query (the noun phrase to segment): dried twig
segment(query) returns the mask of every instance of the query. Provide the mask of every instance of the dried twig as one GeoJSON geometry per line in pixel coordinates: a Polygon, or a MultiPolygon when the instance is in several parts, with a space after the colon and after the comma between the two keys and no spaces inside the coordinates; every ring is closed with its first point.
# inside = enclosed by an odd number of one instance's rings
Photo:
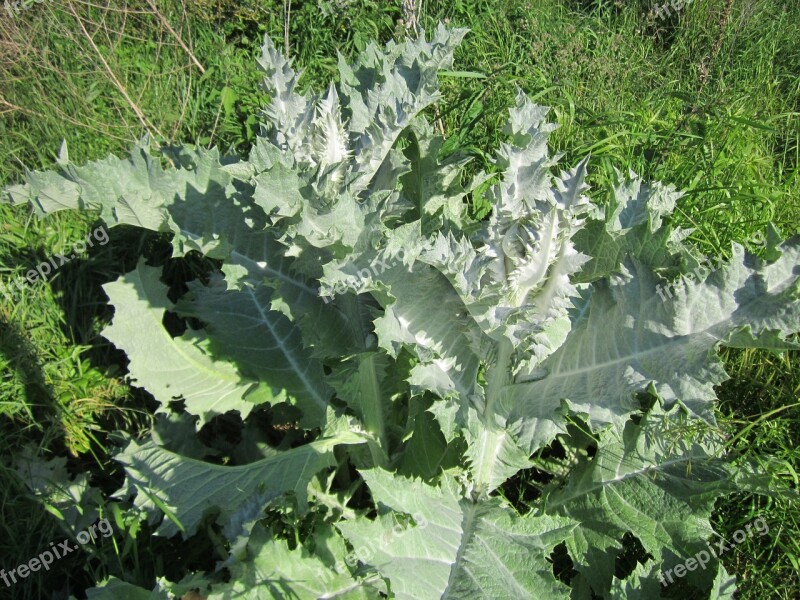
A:
{"type": "Polygon", "coordinates": [[[20,112],[26,114],[42,118],[46,117],[40,113],[13,104],[0,97],[0,115],[8,113],[20,112]]]}
{"type": "Polygon", "coordinates": [[[150,136],[155,138],[153,132],[157,133],[160,138],[164,139],[165,136],[150,122],[136,103],[131,98],[125,88],[113,72],[89,33],[84,26],[82,20],[75,10],[71,2],[67,2],[67,6],[75,18],[83,34],[86,38],[103,65],[109,77],[131,107],[142,125],[148,132],[150,136]]]}
{"type": "Polygon", "coordinates": [[[289,33],[290,24],[291,8],[291,0],[284,0],[284,54],[288,60],[290,54],[289,33]]]}
{"type": "Polygon", "coordinates": [[[402,6],[403,10],[403,23],[406,29],[414,34],[414,38],[419,36],[418,13],[419,7],[416,0],[403,0],[402,6]]]}
{"type": "MultiPolygon", "coordinates": [[[[172,132],[171,139],[175,139],[183,123],[186,113],[189,100],[191,95],[193,82],[193,73],[191,69],[189,69],[188,76],[188,84],[182,102],[180,116],[175,124],[172,132]]],[[[187,38],[190,49],[193,49],[192,31],[188,24],[185,1],[181,0],[181,17],[183,22],[187,22],[187,38]]]]}
{"type": "Polygon", "coordinates": [[[153,1],[154,0],[146,0],[147,3],[159,18],[162,24],[172,35],[188,55],[192,61],[202,73],[205,73],[205,69],[193,53],[189,47],[185,44],[180,36],[171,26],[164,15],[160,12],[153,1]]]}
{"type": "Polygon", "coordinates": [[[721,48],[732,8],[733,0],[727,0],[719,21],[717,36],[713,45],[710,54],[702,62],[699,68],[700,76],[701,89],[704,87],[710,74],[710,70],[721,48]]]}

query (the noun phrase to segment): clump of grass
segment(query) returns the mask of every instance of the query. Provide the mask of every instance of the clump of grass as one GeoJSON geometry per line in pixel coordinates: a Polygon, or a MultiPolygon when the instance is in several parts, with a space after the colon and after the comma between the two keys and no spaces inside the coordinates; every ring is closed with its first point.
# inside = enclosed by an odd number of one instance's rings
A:
{"type": "MultiPolygon", "coordinates": [[[[776,479],[775,490],[788,483],[796,490],[800,487],[798,472],[800,454],[796,442],[800,437],[800,353],[793,351],[780,356],[749,349],[725,351],[726,369],[732,378],[719,389],[721,423],[729,429],[731,451],[768,468],[776,479]]],[[[725,559],[726,566],[740,577],[740,599],[745,600],[767,598],[794,599],[800,589],[800,546],[797,533],[800,529],[800,510],[793,498],[735,495],[721,500],[717,504],[715,528],[727,539],[761,515],[767,522],[770,530],[766,536],[749,538],[725,559]]]]}

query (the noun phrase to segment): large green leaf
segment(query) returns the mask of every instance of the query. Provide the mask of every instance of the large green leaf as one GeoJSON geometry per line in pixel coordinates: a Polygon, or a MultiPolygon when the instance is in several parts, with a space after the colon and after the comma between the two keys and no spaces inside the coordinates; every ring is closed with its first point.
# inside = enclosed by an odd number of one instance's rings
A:
{"type": "Polygon", "coordinates": [[[209,285],[189,284],[190,294],[181,301],[178,308],[182,314],[196,317],[203,321],[211,340],[210,349],[215,357],[234,362],[244,376],[265,383],[274,388],[284,390],[303,412],[302,424],[309,428],[324,426],[325,412],[333,391],[326,382],[322,366],[304,346],[300,330],[283,314],[271,309],[273,290],[267,286],[252,287],[247,285],[239,289],[228,289],[225,281],[220,277],[213,277],[209,285]]]}
{"type": "Polygon", "coordinates": [[[440,486],[427,485],[418,480],[410,480],[377,469],[361,471],[379,510],[375,521],[364,518],[339,523],[338,527],[354,547],[356,554],[388,580],[393,597],[407,600],[487,598],[507,599],[568,597],[568,589],[552,577],[552,564],[547,560],[553,548],[569,536],[575,525],[570,519],[549,516],[519,517],[512,508],[496,499],[478,503],[462,498],[458,485],[451,477],[445,476],[440,486]]]}
{"type": "Polygon", "coordinates": [[[115,309],[115,316],[112,324],[101,333],[119,348],[125,350],[129,360],[128,370],[135,383],[149,391],[165,407],[175,400],[184,400],[186,411],[199,417],[198,427],[214,416],[236,409],[245,418],[256,404],[272,401],[276,399],[267,385],[254,378],[241,375],[234,365],[223,360],[213,358],[209,352],[209,340],[203,333],[189,330],[182,336],[172,337],[163,324],[165,312],[174,308],[167,296],[167,287],[159,281],[161,270],[141,263],[136,269],[103,287],[115,309]]]}
{"type": "Polygon", "coordinates": [[[151,442],[142,444],[132,441],[115,459],[123,464],[127,475],[125,494],[136,493],[136,506],[148,511],[153,519],[167,512],[157,531],[160,535],[172,536],[180,530],[186,538],[193,535],[203,518],[217,512],[216,521],[223,526],[239,518],[238,511],[252,509],[246,504],[256,502],[258,511],[278,494],[290,491],[294,492],[301,511],[307,510],[307,487],[312,477],[324,468],[334,466],[333,448],[340,444],[362,444],[365,438],[353,433],[340,433],[332,437],[325,438],[247,465],[235,466],[218,465],[184,457],[164,449],[151,442]]]}
{"type": "MultiPolygon", "coordinates": [[[[616,557],[622,548],[622,538],[627,532],[638,539],[656,570],[635,586],[642,589],[659,589],[658,570],[670,569],[707,547],[707,541],[714,533],[709,520],[716,499],[721,495],[737,491],[769,493],[769,477],[751,477],[748,467],[734,468],[728,459],[721,457],[722,445],[720,438],[709,432],[693,431],[680,421],[677,408],[666,414],[657,406],[637,423],[629,421],[621,435],[615,428],[606,429],[599,437],[597,454],[592,458],[583,458],[571,472],[565,485],[549,492],[543,501],[547,513],[573,518],[581,524],[566,542],[577,571],[589,583],[596,594],[606,596],[611,585],[616,557]]],[[[711,587],[718,563],[713,556],[708,568],[687,573],[686,580],[698,588],[707,590],[711,587]]]]}
{"type": "Polygon", "coordinates": [[[229,584],[213,586],[207,600],[258,600],[267,599],[282,600],[289,597],[298,600],[336,599],[345,600],[363,600],[380,597],[377,591],[356,580],[350,573],[345,562],[345,550],[343,542],[332,537],[324,538],[318,537],[316,542],[325,544],[325,553],[312,554],[303,546],[290,550],[286,541],[274,539],[272,532],[259,525],[254,530],[247,547],[247,561],[235,564],[231,569],[232,578],[229,584]]]}
{"type": "Polygon", "coordinates": [[[510,420],[525,419],[528,413],[558,422],[561,402],[565,400],[572,410],[588,415],[592,423],[622,425],[629,414],[637,410],[634,394],[645,390],[652,383],[660,396],[670,405],[678,401],[696,415],[713,422],[714,387],[728,378],[715,351],[719,344],[743,345],[782,348],[786,336],[800,330],[799,287],[800,239],[782,245],[782,255],[774,263],[764,264],[734,245],[732,261],[709,274],[703,281],[688,279],[668,289],[658,287],[657,279],[641,264],[632,264],[608,284],[598,284],[593,291],[587,314],[580,314],[564,344],[540,366],[537,380],[509,385],[504,389],[502,402],[510,420]]]}

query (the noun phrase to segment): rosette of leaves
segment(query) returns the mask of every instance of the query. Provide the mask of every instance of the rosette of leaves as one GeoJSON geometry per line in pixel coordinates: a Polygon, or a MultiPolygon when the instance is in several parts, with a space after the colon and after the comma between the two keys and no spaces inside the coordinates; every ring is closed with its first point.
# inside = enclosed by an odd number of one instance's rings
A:
{"type": "MultiPolygon", "coordinates": [[[[704,548],[714,534],[709,521],[715,498],[736,489],[770,494],[756,472],[725,457],[724,440],[714,427],[714,386],[727,378],[716,350],[721,346],[787,349],[800,325],[798,239],[772,244],[764,261],[733,245],[730,259],[701,277],[690,276],[697,263],[669,218],[681,194],[670,187],[623,175],[610,197],[589,200],[585,160],[563,172],[548,150],[548,111],[518,92],[493,174],[465,175],[466,157],[457,151],[446,156],[425,111],[440,98],[437,72],[452,67],[454,49],[466,31],[439,28],[432,38],[369,46],[352,66],[339,57],[339,81],[320,94],[300,92],[299,74],[267,38],[260,62],[269,95],[261,134],[247,159],[189,147],[167,153],[175,166],[165,167],[145,140],[128,157],[75,166],[62,151],[58,172],[29,172],[26,183],[7,189],[10,202],[29,205],[40,216],[67,209],[96,212],[111,227],[124,224],[170,234],[176,258],[194,250],[223,264],[206,285],[195,281],[175,304],[168,300],[160,269],[143,264],[105,287],[116,316],[102,334],[128,354],[131,380],[151,393],[168,414],[173,400],[183,400],[183,426],[158,430],[151,440],[132,441],[117,456],[128,477],[119,495],[147,515],[159,535],[192,537],[209,518],[225,540],[228,556],[213,573],[192,573],[180,584],[160,580],[147,592],[113,577],[89,593],[91,598],[166,598],[193,588],[209,598],[525,598],[658,597],[663,588],[659,575],[704,548]],[[262,456],[222,465],[205,462],[194,428],[233,410],[245,420],[258,405],[286,408],[311,441],[293,448],[262,446],[262,456]],[[162,324],[168,310],[203,326],[173,337],[162,324]],[[468,203],[480,194],[493,205],[483,221],[471,219],[468,203]],[[523,479],[538,489],[535,498],[511,501],[509,491],[523,479]],[[631,539],[640,550],[632,570],[618,567],[631,539]],[[275,526],[277,514],[301,524],[297,538],[275,526]]],[[[732,593],[733,580],[715,559],[681,583],[719,597],[732,593]]]]}

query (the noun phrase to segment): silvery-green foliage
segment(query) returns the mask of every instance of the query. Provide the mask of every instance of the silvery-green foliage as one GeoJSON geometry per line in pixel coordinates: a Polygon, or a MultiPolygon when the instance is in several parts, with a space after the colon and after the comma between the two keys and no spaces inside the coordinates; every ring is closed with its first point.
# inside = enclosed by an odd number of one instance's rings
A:
{"type": "MultiPolygon", "coordinates": [[[[298,73],[267,38],[259,62],[271,100],[264,112],[264,130],[246,159],[188,147],[167,153],[174,166],[165,168],[144,139],[126,159],[111,158],[79,167],[62,154],[58,171],[28,173],[27,183],[7,189],[10,202],[29,205],[40,217],[64,209],[95,211],[110,226],[125,224],[171,234],[175,257],[194,250],[224,263],[205,285],[194,281],[179,302],[170,302],[158,269],[143,264],[105,287],[116,316],[102,334],[129,355],[131,381],[151,393],[168,414],[178,399],[199,426],[233,410],[245,418],[259,405],[284,406],[315,441],[292,449],[261,446],[261,460],[235,465],[213,464],[161,447],[166,427],[149,441],[131,441],[117,456],[128,477],[117,498],[131,499],[162,535],[194,535],[204,519],[212,519],[229,543],[228,573],[189,574],[179,585],[159,580],[151,593],[112,578],[91,592],[91,598],[161,598],[195,586],[212,598],[533,598],[652,597],[660,590],[658,574],[690,557],[713,533],[709,520],[715,497],[737,489],[769,493],[746,465],[731,465],[713,425],[714,387],[727,378],[716,352],[721,345],[782,350],[800,327],[800,240],[772,245],[767,263],[734,246],[731,259],[698,278],[688,274],[698,263],[684,243],[688,232],[672,227],[670,216],[681,193],[622,174],[611,198],[589,200],[588,159],[568,168],[548,152],[549,112],[518,91],[493,174],[465,175],[466,158],[458,152],[446,156],[425,110],[440,98],[437,71],[452,67],[454,49],[466,31],[439,28],[432,38],[369,46],[353,65],[339,57],[339,78],[322,93],[301,92],[298,73]],[[568,454],[532,503],[510,502],[501,490],[540,453],[560,444],[568,454]],[[633,572],[619,579],[614,570],[626,533],[638,539],[645,552],[633,572]],[[273,532],[267,514],[303,519],[310,536],[298,544],[273,532]],[[163,326],[166,310],[204,324],[175,338],[163,326]],[[482,189],[494,209],[482,223],[470,219],[467,202],[482,189]],[[566,548],[574,575],[557,578],[550,558],[556,548],[566,548]],[[345,487],[334,474],[356,467],[358,479],[345,487]],[[657,293],[668,282],[670,297],[657,293]]],[[[686,578],[689,584],[711,594],[733,586],[717,560],[686,578]]]]}

